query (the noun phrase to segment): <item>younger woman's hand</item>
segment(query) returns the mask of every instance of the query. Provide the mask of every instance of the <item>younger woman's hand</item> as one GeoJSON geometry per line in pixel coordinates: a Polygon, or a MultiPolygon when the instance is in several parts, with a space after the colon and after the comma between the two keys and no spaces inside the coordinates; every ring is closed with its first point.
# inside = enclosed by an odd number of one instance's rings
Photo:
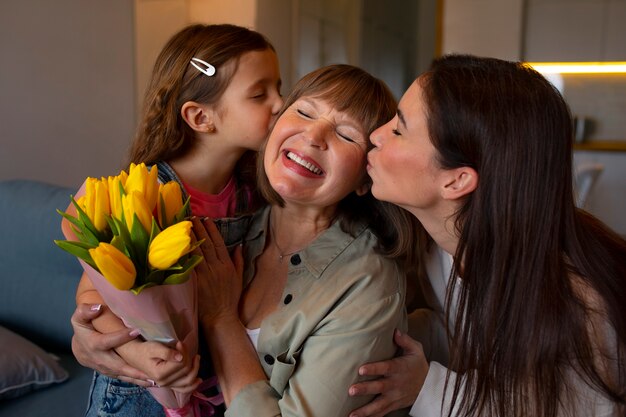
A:
{"type": "Polygon", "coordinates": [[[115,349],[135,339],[139,333],[126,329],[111,333],[101,333],[94,329],[91,321],[101,315],[105,307],[99,304],[95,305],[79,304],[71,318],[74,334],[72,338],[72,350],[76,358],[81,365],[94,369],[104,375],[138,385],[149,386],[147,374],[131,366],[116,353],[115,349]]]}
{"type": "Polygon", "coordinates": [[[197,249],[204,259],[196,268],[196,273],[198,277],[199,317],[202,323],[207,324],[215,323],[225,316],[238,317],[238,305],[242,290],[243,259],[242,258],[241,247],[237,247],[234,254],[234,260],[231,260],[229,253],[219,232],[211,219],[204,221],[194,217],[193,221],[194,233],[197,240],[205,240],[197,249]]]}
{"type": "Polygon", "coordinates": [[[394,341],[402,350],[402,356],[390,360],[366,364],[359,368],[359,374],[365,376],[379,376],[378,379],[362,382],[352,385],[349,389],[349,395],[353,396],[360,395],[376,395],[374,400],[351,413],[349,417],[383,416],[392,411],[412,406],[421,390],[429,368],[421,344],[407,335],[396,330],[394,334],[394,341]]]}

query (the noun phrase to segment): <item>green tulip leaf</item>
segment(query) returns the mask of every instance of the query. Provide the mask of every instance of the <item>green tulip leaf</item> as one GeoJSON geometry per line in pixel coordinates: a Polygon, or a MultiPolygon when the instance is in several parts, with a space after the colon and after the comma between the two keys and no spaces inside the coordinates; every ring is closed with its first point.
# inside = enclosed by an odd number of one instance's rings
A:
{"type": "Polygon", "coordinates": [[[189,278],[191,271],[192,270],[190,270],[179,273],[170,275],[163,281],[164,286],[165,285],[170,285],[181,284],[187,282],[189,278]]]}
{"type": "Polygon", "coordinates": [[[201,239],[203,240],[197,241],[195,242],[190,245],[190,248],[189,253],[193,252],[193,251],[203,243],[205,239],[201,239]]]}
{"type": "Polygon", "coordinates": [[[98,269],[89,253],[89,249],[95,248],[94,246],[80,242],[76,242],[64,240],[54,240],[54,243],[62,249],[84,261],[95,269],[98,269]]]}
{"type": "Polygon", "coordinates": [[[148,246],[152,241],[161,231],[157,223],[156,218],[153,217],[152,220],[152,225],[148,246]]]}
{"type": "Polygon", "coordinates": [[[183,283],[187,281],[194,267],[199,264],[202,260],[201,256],[194,255],[194,256],[189,257],[185,263],[182,267],[182,271],[179,273],[172,274],[167,277],[162,283],[171,285],[174,284],[179,284],[183,283]]]}
{"type": "Polygon", "coordinates": [[[130,231],[130,237],[134,247],[136,256],[135,260],[143,269],[147,262],[147,256],[148,248],[150,237],[139,220],[138,216],[134,213],[132,227],[130,231]]]}
{"type": "Polygon", "coordinates": [[[122,185],[122,181],[119,181],[118,183],[119,185],[120,197],[122,197],[126,195],[126,193],[123,183],[122,185]]]}
{"type": "Polygon", "coordinates": [[[110,228],[113,235],[114,236],[119,236],[120,234],[117,223],[115,222],[113,217],[109,216],[106,217],[109,228],[110,228]]]}
{"type": "Polygon", "coordinates": [[[179,211],[174,217],[173,224],[177,223],[181,221],[190,216],[190,197],[188,197],[183,205],[183,206],[179,211]]]}
{"type": "Polygon", "coordinates": [[[71,223],[72,229],[76,235],[76,236],[81,242],[97,246],[99,242],[98,237],[91,232],[82,221],[75,217],[57,209],[57,212],[63,217],[71,223]]]}
{"type": "Polygon", "coordinates": [[[71,199],[72,203],[75,207],[77,211],[79,220],[84,226],[84,232],[86,236],[89,233],[95,237],[99,241],[108,241],[106,234],[99,231],[97,229],[93,224],[89,217],[80,206],[76,201],[72,195],[71,199]]]}
{"type": "Polygon", "coordinates": [[[134,294],[137,295],[143,290],[151,287],[156,286],[156,284],[152,283],[147,283],[138,287],[134,287],[129,290],[134,294]]]}
{"type": "MultiPolygon", "coordinates": [[[[183,265],[182,265],[179,263],[175,263],[166,270],[165,271],[165,272],[170,273],[181,271],[183,270],[183,265]]],[[[181,259],[182,261],[182,258],[181,259]]],[[[180,260],[179,261],[180,263],[180,260]]]]}
{"type": "Polygon", "coordinates": [[[165,271],[159,270],[152,270],[145,278],[145,282],[148,283],[152,283],[158,285],[159,285],[164,281],[165,277],[165,271]]]}
{"type": "Polygon", "coordinates": [[[130,256],[126,247],[124,240],[119,236],[114,236],[110,243],[114,247],[119,250],[127,256],[130,256]]]}
{"type": "Polygon", "coordinates": [[[132,239],[125,222],[116,218],[111,218],[112,222],[115,224],[118,235],[121,239],[124,244],[127,253],[132,260],[136,259],[137,255],[135,254],[135,250],[132,239]]]}
{"type": "Polygon", "coordinates": [[[168,227],[167,221],[166,210],[166,205],[162,194],[159,193],[160,213],[159,213],[163,223],[161,226],[164,229],[168,227]]]}

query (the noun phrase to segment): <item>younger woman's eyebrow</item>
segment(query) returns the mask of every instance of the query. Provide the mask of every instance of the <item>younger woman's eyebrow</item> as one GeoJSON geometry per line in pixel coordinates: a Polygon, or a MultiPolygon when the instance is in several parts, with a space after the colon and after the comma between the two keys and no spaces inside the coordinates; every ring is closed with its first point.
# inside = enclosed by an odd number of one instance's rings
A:
{"type": "Polygon", "coordinates": [[[401,124],[402,124],[403,128],[406,129],[406,121],[402,111],[399,109],[397,109],[397,115],[401,124]]]}

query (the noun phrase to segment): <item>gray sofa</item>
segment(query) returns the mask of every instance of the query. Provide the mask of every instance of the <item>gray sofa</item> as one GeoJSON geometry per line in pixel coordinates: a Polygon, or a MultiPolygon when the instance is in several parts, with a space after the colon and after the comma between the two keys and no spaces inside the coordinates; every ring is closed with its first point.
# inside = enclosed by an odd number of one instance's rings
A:
{"type": "Polygon", "coordinates": [[[63,239],[60,229],[61,216],[56,213],[56,209],[64,210],[69,204],[69,196],[77,190],[33,181],[22,180],[0,181],[0,331],[0,359],[5,359],[5,365],[0,361],[0,377],[4,380],[12,376],[14,365],[25,365],[31,373],[30,377],[45,380],[19,387],[18,397],[6,399],[6,389],[0,396],[0,417],[11,416],[29,417],[48,416],[78,417],[84,415],[88,393],[92,378],[92,371],[81,366],[73,357],[70,346],[72,333],[70,318],[75,306],[74,295],[82,270],[76,259],[53,244],[53,239],[63,239]],[[62,382],[47,383],[41,369],[50,358],[44,351],[53,353],[59,359],[51,365],[62,382]],[[21,364],[21,356],[27,353],[37,352],[34,359],[29,357],[21,364]],[[15,334],[20,341],[2,339],[15,334]],[[13,359],[7,355],[15,355],[19,358],[13,359]]]}

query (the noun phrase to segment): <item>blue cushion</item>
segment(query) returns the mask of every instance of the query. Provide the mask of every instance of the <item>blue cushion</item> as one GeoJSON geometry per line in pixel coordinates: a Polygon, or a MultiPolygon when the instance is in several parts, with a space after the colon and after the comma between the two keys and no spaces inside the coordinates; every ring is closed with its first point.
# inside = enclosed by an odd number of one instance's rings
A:
{"type": "Polygon", "coordinates": [[[52,240],[64,238],[60,227],[61,217],[55,209],[65,210],[69,206],[70,196],[77,190],[28,180],[0,181],[0,229],[2,233],[0,241],[0,302],[0,323],[46,349],[69,349],[72,333],[70,319],[75,307],[75,292],[82,270],[76,258],[57,247],[52,240]]]}

